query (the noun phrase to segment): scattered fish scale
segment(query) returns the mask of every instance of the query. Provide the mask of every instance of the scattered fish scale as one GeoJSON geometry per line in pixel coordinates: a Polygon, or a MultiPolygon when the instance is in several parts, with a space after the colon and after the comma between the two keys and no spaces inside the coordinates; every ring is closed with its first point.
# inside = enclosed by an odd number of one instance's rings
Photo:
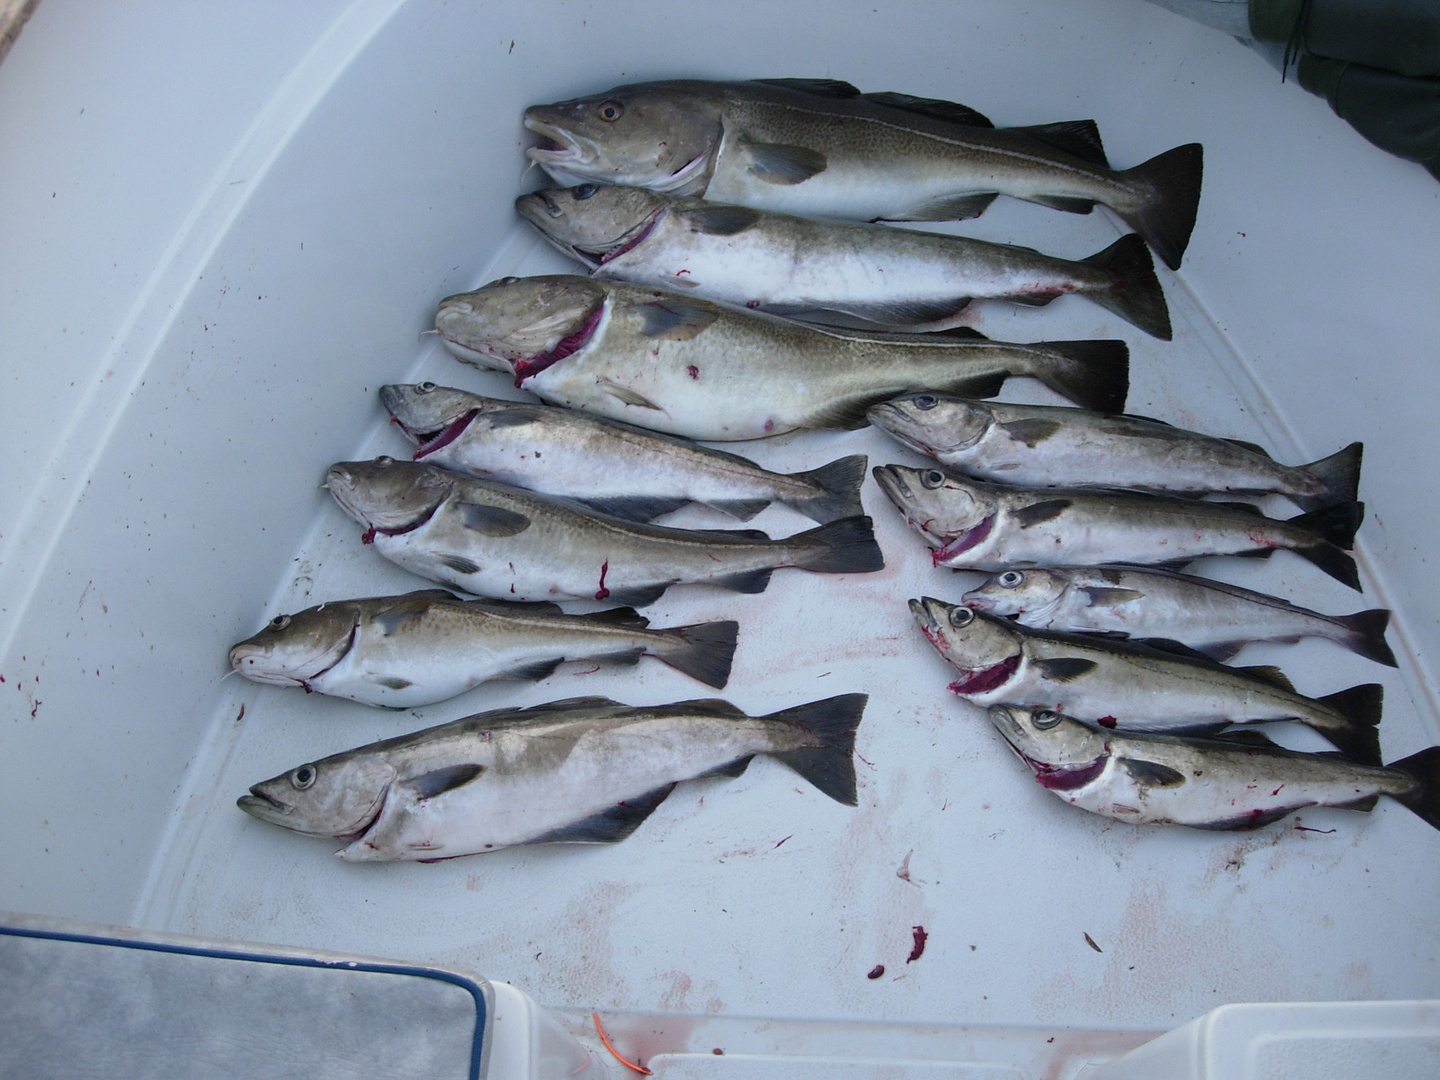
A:
{"type": "Polygon", "coordinates": [[[840,804],[856,806],[856,778],[852,759],[855,736],[868,697],[848,694],[753,718],[723,700],[702,700],[635,708],[601,697],[577,698],[521,709],[495,710],[303,764],[257,785],[237,803],[255,818],[307,835],[343,839],[348,843],[336,854],[348,861],[439,860],[531,843],[613,843],[625,839],[660,805],[678,782],[712,774],[739,776],[756,754],[772,755],[840,804]]]}

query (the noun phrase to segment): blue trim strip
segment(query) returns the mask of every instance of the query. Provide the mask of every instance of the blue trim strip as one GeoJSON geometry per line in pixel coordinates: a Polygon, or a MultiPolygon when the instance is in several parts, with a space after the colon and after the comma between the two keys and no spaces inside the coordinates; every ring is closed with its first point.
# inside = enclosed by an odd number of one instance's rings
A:
{"type": "Polygon", "coordinates": [[[474,1000],[477,1018],[469,1074],[470,1080],[479,1080],[486,1012],[482,988],[472,980],[442,969],[348,961],[328,961],[319,959],[248,954],[224,950],[189,947],[152,942],[131,941],[86,935],[34,930],[0,925],[0,933],[20,937],[57,940],[205,957],[304,967],[405,975],[439,980],[466,989],[474,1000]]]}

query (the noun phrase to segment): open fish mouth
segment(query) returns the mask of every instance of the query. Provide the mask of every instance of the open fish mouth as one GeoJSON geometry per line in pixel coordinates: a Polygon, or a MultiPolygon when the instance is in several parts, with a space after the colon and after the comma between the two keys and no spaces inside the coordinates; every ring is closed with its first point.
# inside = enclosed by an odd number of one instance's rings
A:
{"type": "Polygon", "coordinates": [[[585,146],[581,141],[562,129],[530,116],[526,116],[523,121],[525,128],[538,135],[548,144],[528,148],[526,154],[532,161],[542,165],[571,166],[588,164],[598,159],[598,152],[593,145],[585,146]]]}

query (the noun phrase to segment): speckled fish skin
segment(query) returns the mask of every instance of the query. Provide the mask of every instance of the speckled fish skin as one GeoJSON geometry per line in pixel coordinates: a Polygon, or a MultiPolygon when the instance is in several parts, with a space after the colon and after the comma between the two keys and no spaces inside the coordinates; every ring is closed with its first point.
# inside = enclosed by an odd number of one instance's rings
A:
{"type": "Polygon", "coordinates": [[[932,548],[935,566],[993,572],[1016,568],[1132,563],[1137,565],[1178,564],[1211,555],[1267,555],[1278,549],[1292,550],[1353,589],[1361,589],[1354,560],[1332,540],[1351,546],[1363,512],[1361,503],[1344,504],[1286,520],[1269,519],[1252,507],[1136,492],[1064,488],[1035,490],[971,480],[939,470],[890,465],[874,469],[876,480],[910,524],[932,548]]]}
{"type": "Polygon", "coordinates": [[[635,708],[600,697],[570,699],[528,708],[491,711],[309,762],[252,787],[237,805],[256,818],[306,835],[335,837],[349,842],[335,854],[347,861],[438,860],[531,843],[615,843],[631,834],[679,782],[717,772],[735,777],[756,754],[771,754],[842,804],[855,806],[854,738],[867,697],[852,693],[760,717],[750,717],[723,700],[702,700],[635,708]]]}
{"type": "Polygon", "coordinates": [[[773,501],[787,504],[820,523],[863,513],[858,492],[867,468],[864,455],[841,458],[811,472],[788,474],[771,472],[742,457],[620,423],[557,407],[483,397],[432,383],[381,386],[380,397],[404,433],[416,446],[415,460],[545,493],[579,499],[602,510],[635,520],[649,520],[691,501],[704,503],[745,521],[773,501]]]}
{"type": "Polygon", "coordinates": [[[1142,239],[1129,235],[1088,260],[1076,262],[1045,255],[1033,249],[881,225],[804,218],[618,186],[589,184],[536,192],[517,198],[517,211],[562,251],[588,266],[595,277],[679,290],[756,310],[835,323],[837,314],[898,331],[937,330],[956,325],[971,299],[1009,299],[1034,306],[1067,294],[1084,295],[1157,337],[1168,340],[1172,334],[1164,296],[1142,239]]]}
{"type": "Polygon", "coordinates": [[[1324,699],[1309,699],[1294,692],[1275,669],[1232,669],[1198,658],[1189,658],[1121,642],[1029,630],[963,606],[928,597],[910,601],[910,609],[927,640],[960,675],[949,690],[980,706],[1004,704],[1060,711],[1085,721],[1132,731],[1179,732],[1215,729],[1233,722],[1295,720],[1318,731],[1355,760],[1379,763],[1378,726],[1383,692],[1378,684],[1356,687],[1324,699]]]}
{"type": "Polygon", "coordinates": [[[961,599],[978,612],[1012,619],[1029,628],[1073,633],[1090,632],[1136,638],[1178,641],[1217,660],[1229,659],[1249,641],[1293,642],[1308,637],[1324,638],[1387,666],[1398,666],[1384,636],[1390,612],[1379,608],[1346,616],[1328,616],[1258,592],[1217,581],[1169,571],[1117,566],[1013,569],[995,575],[961,599]]]}
{"type": "Polygon", "coordinates": [[[903,95],[862,96],[856,88],[832,80],[745,82],[680,80],[620,86],[594,96],[526,109],[524,125],[554,145],[531,148],[526,154],[563,185],[589,181],[627,185],[793,214],[860,220],[942,220],[973,217],[998,193],[1083,214],[1097,202],[1109,206],[1146,238],[1172,268],[1178,266],[1193,226],[1200,190],[1202,155],[1198,143],[1178,147],[1124,173],[1109,169],[1097,135],[1067,142],[1065,151],[1022,129],[994,129],[985,118],[965,109],[961,123],[946,118],[964,107],[901,107],[903,95]]]}
{"type": "Polygon", "coordinates": [[[1329,458],[1299,467],[1283,466],[1253,445],[1205,435],[1148,419],[1069,408],[978,401],[935,394],[914,394],[877,405],[869,411],[871,423],[950,468],[979,479],[1021,487],[1120,487],[1181,494],[1220,493],[1283,494],[1307,511],[1354,500],[1357,494],[1362,446],[1357,442],[1329,458]]]}
{"type": "Polygon", "coordinates": [[[738,624],[724,621],[655,631],[631,609],[616,609],[596,615],[566,615],[554,604],[524,604],[460,599],[442,590],[425,590],[402,595],[330,602],[290,615],[277,616],[262,632],[231,648],[232,670],[261,683],[298,687],[379,707],[406,709],[442,702],[495,678],[540,679],[566,659],[635,663],[644,655],[661,659],[719,688],[728,678],[738,624]]]}
{"type": "Polygon", "coordinates": [[[462,360],[514,374],[517,385],[549,402],[669,434],[714,441],[755,439],[804,428],[851,429],[866,426],[865,409],[911,389],[959,389],[982,396],[996,392],[1009,376],[1033,376],[1072,400],[1110,409],[1123,402],[1128,385],[1128,349],[1119,341],[1052,342],[1028,345],[946,337],[828,330],[654,288],[568,275],[497,280],[475,292],[446,298],[437,310],[436,327],[452,353],[462,360]]]}
{"type": "Polygon", "coordinates": [[[1069,804],[1106,817],[1137,824],[1175,824],[1204,829],[1235,830],[1260,828],[1303,808],[1317,806],[1369,811],[1380,794],[1397,800],[1440,828],[1424,804],[1435,775],[1436,749],[1387,767],[1357,764],[1333,757],[1282,749],[1257,732],[1246,731],[1244,739],[1182,737],[1099,730],[1053,711],[994,705],[988,718],[1043,786],[1069,804]]]}
{"type": "Polygon", "coordinates": [[[326,484],[341,507],[367,529],[365,540],[396,564],[431,580],[481,596],[505,600],[608,599],[621,604],[647,605],[676,583],[709,583],[740,592],[763,592],[774,569],[790,567],[833,573],[870,572],[884,566],[867,518],[846,518],[779,541],[753,530],[682,530],[633,522],[596,512],[578,503],[454,473],[429,465],[381,458],[371,462],[342,462],[330,467],[326,484]]]}

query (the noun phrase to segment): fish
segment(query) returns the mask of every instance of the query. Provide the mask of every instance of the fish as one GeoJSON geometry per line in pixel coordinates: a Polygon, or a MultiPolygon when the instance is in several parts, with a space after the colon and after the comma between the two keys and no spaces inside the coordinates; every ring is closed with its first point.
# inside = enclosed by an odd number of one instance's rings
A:
{"type": "Polygon", "coordinates": [[[1174,494],[1230,493],[1284,495],[1306,512],[1353,501],[1357,499],[1363,444],[1356,442],[1322,460],[1294,467],[1275,462],[1264,449],[1252,443],[1205,435],[1143,417],[1104,414],[1084,409],[979,401],[926,392],[903,396],[870,408],[870,423],[951,469],[975,478],[1024,488],[1071,487],[1127,488],[1174,494]]]}
{"type": "Polygon", "coordinates": [[[516,384],[544,401],[669,434],[711,441],[753,440],[800,429],[854,429],[866,426],[868,407],[904,392],[929,389],[959,391],[979,397],[995,394],[1010,376],[1031,376],[1072,401],[1103,410],[1121,409],[1128,387],[1128,347],[1119,340],[1070,341],[1023,344],[993,342],[978,335],[898,335],[818,327],[660,289],[571,275],[500,279],[475,292],[448,297],[439,304],[435,325],[447,347],[460,360],[512,374],[516,384]]]}
{"type": "Polygon", "coordinates": [[[755,755],[770,755],[843,806],[858,803],[852,752],[868,696],[849,693],[753,718],[724,700],[698,700],[635,708],[603,697],[574,698],[521,709],[494,710],[308,762],[255,785],[236,804],[249,815],[300,834],[345,840],[335,855],[350,862],[417,860],[428,862],[534,843],[616,844],[631,835],[680,782],[710,775],[740,776],[755,755]]]}
{"type": "Polygon", "coordinates": [[[685,530],[634,522],[596,511],[579,503],[463,475],[420,462],[400,462],[384,455],[370,462],[342,462],[331,466],[325,483],[340,507],[366,528],[362,540],[394,563],[430,580],[480,596],[504,600],[609,599],[618,604],[644,607],[676,583],[707,583],[741,593],[763,593],[774,570],[785,566],[825,573],[867,573],[884,567],[869,517],[844,518],[778,541],[757,530],[685,530]]]}
{"type": "Polygon", "coordinates": [[[632,664],[649,655],[712,687],[723,688],[730,674],[738,629],[736,621],[720,621],[656,630],[632,608],[615,608],[592,614],[564,614],[556,604],[461,599],[444,590],[419,590],[401,595],[326,602],[293,614],[278,615],[261,631],[230,650],[232,670],[259,683],[300,688],[376,706],[407,710],[447,700],[492,679],[540,680],[568,660],[632,664]]]}
{"type": "Polygon", "coordinates": [[[908,604],[925,638],[961,676],[948,686],[952,692],[982,706],[1002,704],[1051,709],[1091,723],[1127,731],[1176,732],[1215,732],[1233,723],[1290,720],[1312,727],[1354,761],[1379,764],[1378,728],[1383,704],[1383,686],[1366,683],[1316,700],[1298,694],[1280,670],[1272,667],[1229,668],[1199,656],[1184,656],[1126,642],[1028,629],[962,605],[927,597],[908,604]]]}
{"type": "Polygon", "coordinates": [[[1017,755],[1032,769],[1038,783],[1069,804],[1115,820],[1139,824],[1173,824],[1213,830],[1247,830],[1263,827],[1306,807],[1318,806],[1370,811],[1381,795],[1396,800],[1434,828],[1440,828],[1440,747],[1432,747],[1386,766],[1354,763],[1335,756],[1283,749],[1258,730],[1236,730],[1205,738],[1100,730],[1054,711],[999,705],[990,708],[987,716],[1017,755]]]}
{"type": "Polygon", "coordinates": [[[1001,299],[1039,307],[1066,293],[1084,296],[1155,337],[1170,341],[1172,334],[1167,305],[1144,240],[1130,233],[1089,258],[1075,262],[1046,255],[1029,248],[882,225],[807,218],[626,187],[588,183],[569,188],[536,191],[516,199],[517,211],[560,250],[588,267],[593,276],[671,289],[771,313],[832,323],[855,321],[910,333],[954,327],[973,299],[1001,299]]]}
{"type": "Polygon", "coordinates": [[[380,397],[404,435],[416,445],[415,460],[553,495],[569,496],[608,514],[645,522],[696,501],[746,521],[772,502],[781,502],[822,524],[841,518],[864,515],[859,491],[868,469],[865,455],[848,455],[811,471],[789,474],[770,472],[744,457],[705,447],[692,441],[558,407],[489,398],[423,381],[419,384],[381,386],[380,397]]]}
{"type": "Polygon", "coordinates": [[[1169,268],[1178,269],[1196,219],[1203,171],[1203,149],[1197,142],[1178,146],[1126,171],[1111,170],[1094,121],[1074,121],[997,130],[985,116],[955,103],[891,92],[866,94],[840,80],[774,79],[739,82],[677,80],[623,85],[593,96],[527,108],[523,125],[546,141],[526,154],[562,186],[590,182],[625,185],[784,213],[857,220],[950,220],[977,217],[1000,194],[1072,213],[1089,213],[1097,202],[1109,207],[1154,249],[1169,268]]]}
{"type": "Polygon", "coordinates": [[[1363,503],[1345,503],[1284,520],[1268,518],[1252,504],[1205,501],[1139,492],[1070,488],[1036,490],[971,480],[933,468],[918,470],[894,464],[875,468],[873,474],[888,497],[932,548],[933,565],[990,572],[1019,568],[1125,563],[1177,567],[1207,555],[1270,556],[1277,549],[1291,550],[1352,589],[1361,590],[1356,564],[1347,551],[1363,518],[1363,503]]]}
{"type": "Polygon", "coordinates": [[[1116,566],[1012,569],[993,575],[979,587],[964,594],[961,602],[978,612],[1012,619],[1028,628],[1069,633],[1090,633],[1133,639],[1160,647],[1176,641],[1217,661],[1229,660],[1249,642],[1264,641],[1294,643],[1305,637],[1325,638],[1359,655],[1391,667],[1399,666],[1385,636],[1391,612],[1375,608],[1342,616],[1328,616],[1249,589],[1172,571],[1116,566]]]}

